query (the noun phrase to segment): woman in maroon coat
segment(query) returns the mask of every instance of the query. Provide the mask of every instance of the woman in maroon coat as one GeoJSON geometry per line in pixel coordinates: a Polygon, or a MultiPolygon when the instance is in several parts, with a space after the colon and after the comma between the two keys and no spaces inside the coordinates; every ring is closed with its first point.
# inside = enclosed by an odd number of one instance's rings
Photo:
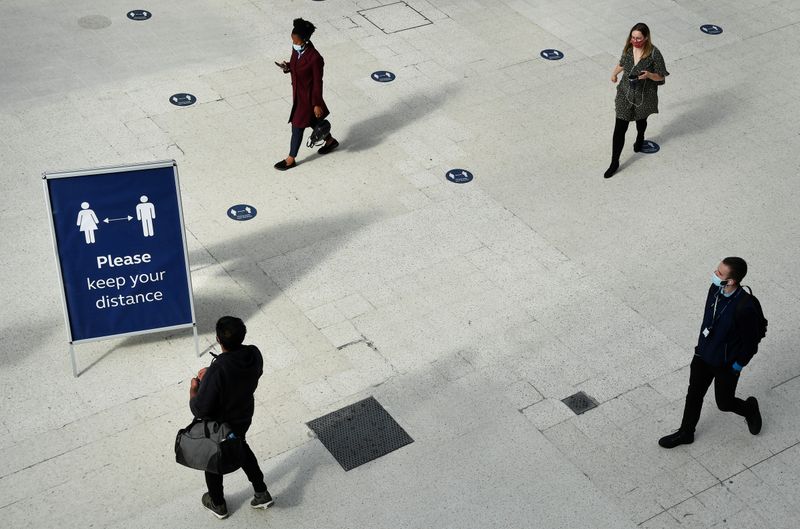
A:
{"type": "MultiPolygon", "coordinates": [[[[293,104],[289,119],[292,126],[292,134],[289,157],[274,164],[277,170],[286,170],[296,166],[295,160],[301,145],[305,128],[314,126],[318,121],[326,118],[330,114],[323,98],[323,74],[324,60],[309,39],[316,28],[312,23],[299,18],[294,20],[292,33],[293,51],[289,62],[276,63],[286,73],[291,73],[293,104]]],[[[317,151],[321,154],[327,154],[334,150],[340,143],[329,134],[325,138],[325,144],[317,151]]]]}

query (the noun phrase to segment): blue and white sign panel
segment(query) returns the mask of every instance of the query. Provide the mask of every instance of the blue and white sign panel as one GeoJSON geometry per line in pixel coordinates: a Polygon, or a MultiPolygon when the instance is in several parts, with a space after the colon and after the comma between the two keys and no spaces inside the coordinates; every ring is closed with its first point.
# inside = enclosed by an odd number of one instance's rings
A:
{"type": "Polygon", "coordinates": [[[112,337],[191,327],[195,323],[190,275],[176,165],[174,161],[90,170],[44,174],[44,190],[50,213],[57,264],[60,273],[66,320],[70,344],[112,337]]]}

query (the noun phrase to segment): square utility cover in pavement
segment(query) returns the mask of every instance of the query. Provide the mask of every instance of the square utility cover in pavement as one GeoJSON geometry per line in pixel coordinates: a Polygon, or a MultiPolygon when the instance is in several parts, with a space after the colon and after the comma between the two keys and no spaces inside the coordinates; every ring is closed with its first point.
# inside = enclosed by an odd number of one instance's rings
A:
{"type": "Polygon", "coordinates": [[[570,396],[562,400],[575,414],[579,415],[598,406],[597,402],[585,393],[581,391],[570,396]]]}
{"type": "Polygon", "coordinates": [[[405,2],[394,3],[358,11],[366,19],[385,33],[389,34],[420,27],[432,24],[432,21],[428,19],[418,11],[405,2]]]}
{"type": "Polygon", "coordinates": [[[316,433],[318,438],[345,470],[348,471],[413,442],[411,438],[373,397],[370,397],[307,423],[308,427],[316,433]]]}

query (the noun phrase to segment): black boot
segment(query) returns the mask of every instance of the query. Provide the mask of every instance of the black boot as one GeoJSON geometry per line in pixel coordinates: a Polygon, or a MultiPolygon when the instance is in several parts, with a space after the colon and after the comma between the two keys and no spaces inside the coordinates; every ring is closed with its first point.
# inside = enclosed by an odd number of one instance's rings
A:
{"type": "Polygon", "coordinates": [[[605,172],[603,177],[607,179],[612,177],[618,169],[619,168],[619,164],[618,160],[612,160],[612,161],[608,169],[605,172]]]}
{"type": "Polygon", "coordinates": [[[762,426],[762,420],[757,399],[751,396],[746,401],[750,409],[746,419],[750,433],[753,435],[757,435],[760,431],[762,426]]]}
{"type": "Polygon", "coordinates": [[[659,445],[664,448],[670,449],[683,444],[691,444],[694,440],[694,433],[685,433],[679,430],[672,434],[662,437],[658,442],[659,445]]]}
{"type": "Polygon", "coordinates": [[[644,140],[644,136],[642,134],[641,136],[637,136],[637,138],[633,145],[633,151],[637,153],[641,151],[643,144],[644,140]]]}

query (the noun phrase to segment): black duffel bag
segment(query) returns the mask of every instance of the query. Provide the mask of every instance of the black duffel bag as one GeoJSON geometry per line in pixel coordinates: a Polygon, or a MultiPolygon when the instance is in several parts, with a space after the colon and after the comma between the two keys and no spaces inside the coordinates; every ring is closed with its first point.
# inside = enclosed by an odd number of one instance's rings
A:
{"type": "Polygon", "coordinates": [[[227,474],[240,468],[243,451],[243,443],[241,438],[235,434],[228,424],[215,421],[195,418],[187,427],[178,431],[175,443],[176,462],[184,466],[217,474],[227,474]]]}

